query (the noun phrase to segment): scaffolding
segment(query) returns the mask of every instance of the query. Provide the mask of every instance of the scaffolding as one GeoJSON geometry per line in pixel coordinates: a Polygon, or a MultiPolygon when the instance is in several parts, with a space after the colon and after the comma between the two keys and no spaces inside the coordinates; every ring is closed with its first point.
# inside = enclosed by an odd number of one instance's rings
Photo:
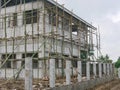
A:
{"type": "MultiPolygon", "coordinates": [[[[48,82],[44,80],[49,80],[48,74],[49,72],[49,67],[50,59],[55,59],[56,82],[58,82],[64,84],[65,80],[65,69],[66,65],[65,64],[66,60],[70,60],[71,62],[71,71],[72,82],[77,82],[77,77],[79,72],[77,70],[77,61],[82,61],[83,67],[87,67],[86,66],[87,61],[93,62],[97,60],[95,59],[99,56],[97,53],[97,57],[94,55],[94,51],[95,47],[100,53],[100,37],[99,33],[96,28],[82,19],[77,16],[71,11],[67,10],[64,6],[60,5],[56,2],[52,0],[28,0],[32,2],[27,2],[27,0],[13,0],[15,5],[12,6],[10,0],[2,0],[1,6],[0,25],[1,34],[0,35],[1,57],[1,63],[0,67],[5,73],[4,75],[7,80],[8,76],[7,73],[8,72],[7,68],[11,68],[13,73],[12,76],[15,79],[19,78],[21,73],[22,72],[23,72],[25,60],[26,57],[32,57],[33,61],[33,72],[37,73],[38,74],[33,74],[33,78],[37,78],[38,83],[39,82],[45,82],[45,86],[46,84],[47,86],[48,82]],[[97,38],[96,39],[95,43],[93,38],[97,38]],[[42,80],[41,81],[40,76],[42,76],[42,80]],[[15,11],[10,11],[13,9],[15,11]],[[21,64],[20,66],[18,65],[21,64]]],[[[84,72],[87,68],[82,68],[84,69],[82,75],[80,76],[86,76],[86,72],[84,72]]]]}

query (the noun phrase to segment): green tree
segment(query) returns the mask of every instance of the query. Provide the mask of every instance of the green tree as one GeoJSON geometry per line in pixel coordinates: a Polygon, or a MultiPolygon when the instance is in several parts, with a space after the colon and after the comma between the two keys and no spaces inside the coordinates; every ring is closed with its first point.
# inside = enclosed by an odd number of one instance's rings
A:
{"type": "Polygon", "coordinates": [[[109,60],[109,58],[108,54],[106,54],[105,59],[105,60],[109,60]]]}
{"type": "Polygon", "coordinates": [[[115,64],[115,67],[118,68],[120,67],[120,56],[115,64]]]}
{"type": "Polygon", "coordinates": [[[103,55],[101,55],[98,59],[101,61],[105,61],[105,59],[103,55]]]}
{"type": "Polygon", "coordinates": [[[101,55],[98,59],[98,60],[103,62],[107,62],[111,61],[107,53],[105,56],[101,55]]]}

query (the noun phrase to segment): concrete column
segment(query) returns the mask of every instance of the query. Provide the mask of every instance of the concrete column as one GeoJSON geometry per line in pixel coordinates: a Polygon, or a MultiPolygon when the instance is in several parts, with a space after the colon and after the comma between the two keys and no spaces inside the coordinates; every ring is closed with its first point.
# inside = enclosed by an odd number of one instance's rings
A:
{"type": "Polygon", "coordinates": [[[2,59],[2,54],[0,54],[0,67],[2,63],[2,61],[1,63],[2,59]]]}
{"type": "Polygon", "coordinates": [[[62,66],[62,60],[59,60],[59,68],[63,67],[62,66]]]}
{"type": "Polygon", "coordinates": [[[102,75],[102,70],[101,63],[102,62],[98,63],[99,67],[99,76],[101,79],[102,75]]]}
{"type": "Polygon", "coordinates": [[[39,61],[38,61],[39,73],[39,78],[43,78],[44,74],[43,73],[43,61],[41,60],[39,61]]]}
{"type": "Polygon", "coordinates": [[[25,90],[33,90],[32,83],[32,58],[25,58],[25,90]]]}
{"type": "Polygon", "coordinates": [[[21,21],[22,17],[23,19],[22,15],[18,15],[17,20],[18,18],[18,25],[22,26],[23,24],[21,21]]]}
{"type": "Polygon", "coordinates": [[[51,88],[55,87],[55,59],[50,59],[49,74],[49,83],[51,88]]]}
{"type": "MultiPolygon", "coordinates": [[[[38,62],[38,66],[39,70],[38,75],[39,78],[43,78],[44,74],[43,69],[44,71],[44,66],[43,68],[44,64],[43,66],[43,60],[39,60],[38,62]]],[[[39,58],[43,57],[42,56],[41,52],[39,52],[38,55],[39,58]]]]}
{"type": "Polygon", "coordinates": [[[66,85],[69,85],[71,82],[71,61],[70,60],[66,60],[66,85]]]}
{"type": "Polygon", "coordinates": [[[61,76],[62,74],[62,60],[57,61],[59,62],[59,75],[57,76],[61,76]]]}
{"type": "Polygon", "coordinates": [[[78,73],[78,82],[81,82],[82,80],[82,66],[81,61],[77,61],[78,73]]]}
{"type": "Polygon", "coordinates": [[[106,74],[106,63],[103,63],[103,70],[105,76],[106,74]]]}
{"type": "Polygon", "coordinates": [[[21,65],[22,61],[20,61],[22,58],[22,54],[21,53],[17,53],[16,55],[16,59],[19,59],[19,61],[17,61],[17,68],[21,68],[21,65]]]}
{"type": "Polygon", "coordinates": [[[87,62],[86,65],[86,74],[87,80],[90,80],[90,62],[87,62]]]}
{"type": "Polygon", "coordinates": [[[120,80],[120,68],[118,68],[118,77],[120,80]]]}
{"type": "Polygon", "coordinates": [[[96,62],[94,62],[93,65],[93,71],[94,77],[95,79],[97,75],[96,72],[96,62]]]}
{"type": "Polygon", "coordinates": [[[110,74],[111,76],[113,72],[112,69],[112,63],[110,63],[110,74]]]}
{"type": "Polygon", "coordinates": [[[107,75],[110,75],[109,70],[109,63],[107,63],[107,75]]]}
{"type": "Polygon", "coordinates": [[[115,74],[115,66],[116,65],[112,64],[112,71],[113,77],[115,74]]]}

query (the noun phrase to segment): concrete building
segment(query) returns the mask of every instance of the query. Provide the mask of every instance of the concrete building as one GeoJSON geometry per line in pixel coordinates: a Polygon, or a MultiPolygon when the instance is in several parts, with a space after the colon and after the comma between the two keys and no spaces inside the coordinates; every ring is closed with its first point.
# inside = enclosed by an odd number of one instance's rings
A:
{"type": "MultiPolygon", "coordinates": [[[[76,72],[76,68],[80,65],[82,65],[80,61],[77,65],[77,61],[88,60],[90,60],[90,56],[94,55],[93,49],[94,50],[93,34],[97,33],[96,32],[96,28],[67,9],[63,6],[52,0],[10,0],[12,1],[6,0],[2,0],[1,7],[2,5],[0,16],[0,59],[1,57],[0,66],[1,66],[0,73],[0,77],[3,78],[8,78],[14,76],[16,76],[16,72],[18,77],[23,78],[24,76],[24,70],[25,58],[28,57],[32,57],[33,59],[33,78],[42,78],[49,75],[49,68],[54,73],[53,67],[55,67],[55,73],[57,77],[65,76],[66,73],[67,77],[67,83],[70,84],[70,75],[76,75],[79,73],[81,74],[78,78],[80,82],[81,80],[82,73],[81,68],[82,66],[77,69],[81,72],[76,72]],[[55,65],[54,63],[55,60],[55,65]]],[[[87,71],[89,71],[90,67],[88,62],[87,64],[89,67],[87,67],[87,71]]],[[[87,78],[90,79],[90,73],[87,72],[88,76],[87,78]]],[[[95,68],[94,72],[94,74],[96,70],[95,68]]],[[[101,75],[101,71],[100,73],[100,77],[101,75]]]]}

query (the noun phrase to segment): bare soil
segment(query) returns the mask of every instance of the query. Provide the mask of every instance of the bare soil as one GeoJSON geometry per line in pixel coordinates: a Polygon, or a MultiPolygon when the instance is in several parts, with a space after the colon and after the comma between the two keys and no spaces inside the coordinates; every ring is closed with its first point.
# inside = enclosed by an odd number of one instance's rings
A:
{"type": "MultiPolygon", "coordinates": [[[[0,90],[24,90],[24,80],[10,80],[0,79],[0,90]]],[[[109,82],[99,85],[96,86],[93,88],[87,90],[120,90],[120,79],[116,79],[110,82],[109,82]]],[[[34,90],[46,90],[44,87],[48,88],[49,87],[48,84],[49,86],[47,79],[46,81],[38,80],[34,80],[33,86],[34,90]]],[[[57,82],[58,86],[60,86],[59,82],[57,82]]]]}
{"type": "Polygon", "coordinates": [[[113,80],[113,81],[102,84],[88,90],[120,90],[120,80],[118,79],[117,79],[113,80]]]}

